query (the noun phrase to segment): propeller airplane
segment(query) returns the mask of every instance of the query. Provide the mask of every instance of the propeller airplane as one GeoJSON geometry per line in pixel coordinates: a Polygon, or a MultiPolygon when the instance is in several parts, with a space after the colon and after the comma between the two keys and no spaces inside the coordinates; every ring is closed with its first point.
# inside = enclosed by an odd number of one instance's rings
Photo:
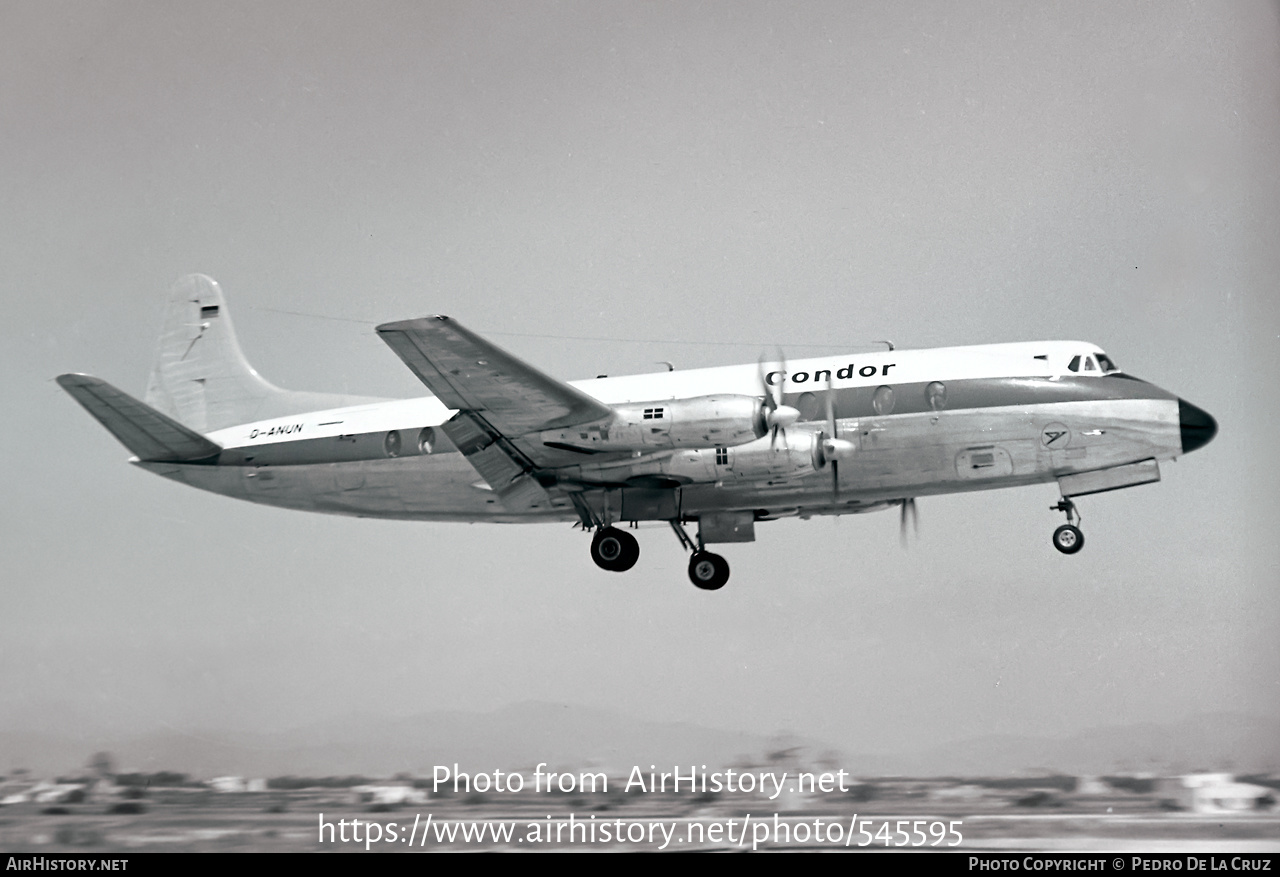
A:
{"type": "Polygon", "coordinates": [[[898,507],[903,540],[918,497],[1057,481],[1066,522],[1052,534],[1055,549],[1072,555],[1084,546],[1075,498],[1158,481],[1160,463],[1208,444],[1218,429],[1212,416],[1174,394],[1124,372],[1096,345],[1075,341],[1044,341],[874,353],[744,365],[562,382],[525,363],[444,315],[382,324],[376,331],[433,395],[416,399],[390,400],[282,390],[261,378],[240,351],[220,286],[206,276],[189,275],[174,284],[144,402],[93,376],[64,373],[57,382],[126,447],[139,467],[193,487],[268,505],[333,514],[428,521],[572,522],[593,533],[590,556],[604,570],[623,572],[639,560],[639,542],[619,524],[667,523],[690,556],[688,576],[699,589],[718,590],[729,580],[729,564],[706,545],[754,541],[756,524],[790,516],[844,515],[898,507]]]}

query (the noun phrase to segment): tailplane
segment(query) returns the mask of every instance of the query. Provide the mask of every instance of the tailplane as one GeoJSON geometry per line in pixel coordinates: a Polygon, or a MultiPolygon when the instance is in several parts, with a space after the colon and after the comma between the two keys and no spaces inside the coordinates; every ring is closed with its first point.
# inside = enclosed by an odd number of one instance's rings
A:
{"type": "Polygon", "coordinates": [[[143,462],[215,462],[221,447],[193,430],[123,392],[103,380],[83,374],[63,374],[56,381],[124,445],[143,462]]]}
{"type": "Polygon", "coordinates": [[[171,289],[163,327],[144,399],[150,406],[199,432],[206,433],[237,424],[303,412],[359,404],[375,400],[358,397],[284,390],[266,381],[249,364],[240,349],[222,291],[216,282],[205,275],[193,274],[180,278],[171,289]]]}

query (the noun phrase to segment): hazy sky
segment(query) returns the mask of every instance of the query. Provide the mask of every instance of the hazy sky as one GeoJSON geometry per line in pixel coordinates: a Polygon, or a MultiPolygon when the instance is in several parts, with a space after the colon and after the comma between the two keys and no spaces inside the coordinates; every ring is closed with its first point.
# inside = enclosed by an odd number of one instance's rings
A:
{"type": "Polygon", "coordinates": [[[642,718],[814,735],[849,751],[887,751],[989,732],[1051,734],[1221,710],[1280,715],[1277,435],[1280,431],[1280,15],[1265,2],[467,3],[4,3],[0,8],[0,357],[4,370],[0,729],[44,727],[74,714],[126,733],[174,728],[280,729],[349,713],[410,714],[441,708],[482,710],[530,699],[614,708],[642,718]],[[1087,547],[1071,558],[1052,549],[1054,485],[921,500],[920,540],[903,552],[895,514],[761,524],[756,544],[723,547],[734,573],[723,592],[701,593],[686,580],[684,554],[666,528],[641,531],[641,562],[625,576],[601,572],[588,560],[588,538],[565,525],[412,524],[305,515],[197,492],[128,466],[126,452],[51,381],[62,371],[89,371],[141,396],[169,284],[195,270],[221,281],[247,354],[266,378],[289,388],[416,396],[423,388],[372,331],[372,323],[446,312],[562,379],[756,360],[763,351],[840,352],[888,337],[903,348],[1062,337],[1095,341],[1125,368],[1212,412],[1222,429],[1211,445],[1163,468],[1162,483],[1081,500],[1087,547]]]}

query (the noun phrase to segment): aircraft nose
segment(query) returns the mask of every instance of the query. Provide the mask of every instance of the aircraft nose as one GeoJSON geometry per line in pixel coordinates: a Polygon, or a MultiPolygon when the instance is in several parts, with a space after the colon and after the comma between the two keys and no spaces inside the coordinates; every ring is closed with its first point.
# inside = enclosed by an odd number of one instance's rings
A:
{"type": "Polygon", "coordinates": [[[1193,451],[1209,443],[1216,435],[1218,427],[1214,418],[1205,411],[1179,398],[1179,413],[1181,440],[1183,453],[1193,451]]]}

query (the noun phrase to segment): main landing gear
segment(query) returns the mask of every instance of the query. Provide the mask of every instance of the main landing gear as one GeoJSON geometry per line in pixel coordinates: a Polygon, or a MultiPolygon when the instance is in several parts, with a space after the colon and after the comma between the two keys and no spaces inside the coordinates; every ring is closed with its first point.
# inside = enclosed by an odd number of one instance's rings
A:
{"type": "Polygon", "coordinates": [[[701,540],[701,531],[697,542],[690,538],[678,520],[673,520],[669,522],[674,532],[684,548],[692,552],[688,567],[688,574],[691,581],[698,588],[704,590],[718,590],[727,583],[730,573],[729,565],[722,556],[706,551],[701,540]]]}
{"type": "MultiPolygon", "coordinates": [[[[632,568],[639,558],[639,547],[637,541],[629,532],[612,526],[597,526],[593,537],[590,551],[593,562],[602,569],[614,572],[623,572],[632,568]]],[[[727,583],[730,573],[728,562],[721,556],[705,550],[699,538],[696,542],[688,535],[679,521],[672,520],[670,524],[684,548],[692,553],[688,565],[688,575],[694,586],[704,590],[718,590],[727,583]]]]}
{"type": "Polygon", "coordinates": [[[621,572],[631,569],[639,558],[639,548],[637,540],[630,533],[611,526],[597,529],[593,538],[591,549],[592,560],[603,569],[616,572],[621,572]]]}
{"type": "Polygon", "coordinates": [[[1068,523],[1057,528],[1054,532],[1052,539],[1054,547],[1060,552],[1068,555],[1076,553],[1082,549],[1084,542],[1084,536],[1078,525],[1081,519],[1077,512],[1074,503],[1064,496],[1051,510],[1065,512],[1068,523]]]}
{"type": "Polygon", "coordinates": [[[702,590],[718,590],[726,584],[730,574],[729,566],[726,560],[721,556],[701,549],[692,554],[688,568],[688,575],[693,584],[702,590]]]}

